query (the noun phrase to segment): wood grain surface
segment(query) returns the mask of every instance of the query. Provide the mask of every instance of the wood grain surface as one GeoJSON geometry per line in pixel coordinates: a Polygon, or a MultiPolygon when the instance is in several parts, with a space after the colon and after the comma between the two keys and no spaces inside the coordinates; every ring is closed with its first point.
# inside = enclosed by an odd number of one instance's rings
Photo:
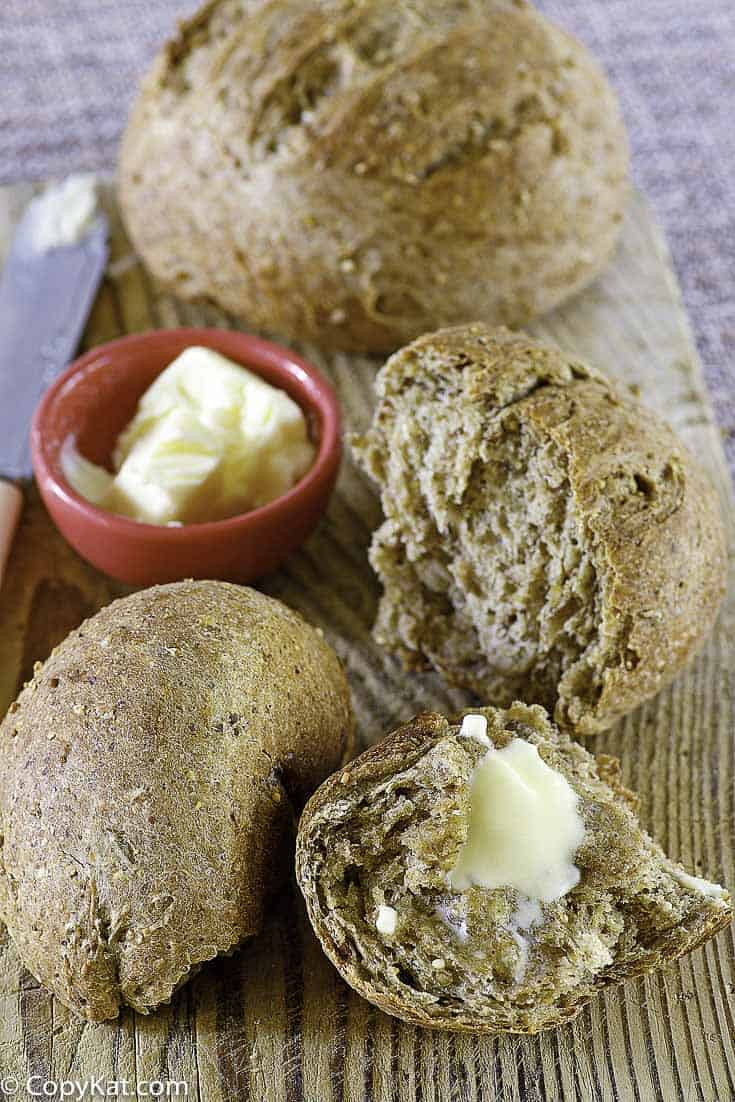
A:
{"type": "MultiPolygon", "coordinates": [[[[391,1020],[348,990],[330,967],[309,929],[294,887],[277,898],[264,931],[236,955],[210,964],[167,1007],[146,1018],[126,1011],[117,1023],[84,1024],[37,985],[6,938],[0,950],[0,1074],[17,1078],[22,1099],[29,1074],[51,1081],[126,1081],[130,1095],[151,1080],[173,1083],[167,1096],[214,1102],[468,1102],[602,1099],[725,1102],[735,1097],[733,936],[731,929],[668,971],[605,993],[568,1026],[534,1038],[475,1038],[423,1031],[391,1020]]],[[[672,686],[609,733],[589,741],[593,749],[622,757],[624,782],[640,792],[642,820],[671,854],[696,871],[735,887],[733,832],[735,603],[731,586],[729,599],[706,649],[672,686]]],[[[663,414],[701,459],[722,497],[731,549],[735,538],[728,474],[666,249],[642,199],[633,197],[616,258],[599,283],[534,329],[638,390],[643,401],[663,414]]],[[[469,701],[462,693],[446,691],[434,675],[405,675],[369,638],[379,590],[366,561],[366,546],[381,515],[374,492],[347,457],[328,516],[303,550],[262,586],[321,626],[347,665],[363,740],[370,743],[399,721],[424,708],[456,709],[469,701]]],[[[31,492],[0,600],[0,714],[32,667],[75,624],[121,590],[79,561],[54,530],[31,492]]],[[[107,194],[114,225],[112,263],[83,342],[88,347],[130,331],[183,324],[230,324],[211,309],[184,307],[155,289],[131,252],[107,194]]],[[[348,428],[363,427],[370,416],[375,362],[348,356],[325,357],[305,348],[337,385],[348,428]]],[[[0,254],[31,188],[19,187],[0,192],[0,254]]]]}

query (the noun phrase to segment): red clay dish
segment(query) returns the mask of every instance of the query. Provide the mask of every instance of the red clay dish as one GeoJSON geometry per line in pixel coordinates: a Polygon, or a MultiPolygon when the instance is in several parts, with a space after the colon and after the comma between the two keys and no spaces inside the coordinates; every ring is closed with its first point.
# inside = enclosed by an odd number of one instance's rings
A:
{"type": "Polygon", "coordinates": [[[35,412],[31,433],[33,468],[42,498],[57,527],[77,552],[101,571],[138,587],[185,578],[213,578],[248,582],[272,571],[307,538],[324,512],[336,481],[341,455],[341,421],[338,401],[331,386],[314,367],[288,349],[237,331],[202,328],[182,328],[131,335],[97,347],[74,362],[47,390],[35,412]],[[285,390],[304,409],[312,438],[318,449],[314,465],[290,491],[269,504],[225,520],[170,528],[142,523],[100,509],[79,496],[64,479],[59,461],[63,443],[72,435],[81,454],[93,462],[108,467],[117,436],[133,416],[139,399],[151,383],[185,348],[193,345],[207,346],[258,373],[266,381],[285,390]]]}

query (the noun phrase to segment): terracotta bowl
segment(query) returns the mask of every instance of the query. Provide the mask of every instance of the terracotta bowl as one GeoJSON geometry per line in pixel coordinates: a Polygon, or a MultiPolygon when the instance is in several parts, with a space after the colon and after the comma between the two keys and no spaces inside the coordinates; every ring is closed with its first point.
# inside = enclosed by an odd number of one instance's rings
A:
{"type": "Polygon", "coordinates": [[[239,332],[204,328],[184,328],[135,334],[98,347],[75,361],[47,390],[35,412],[31,433],[33,468],[44,502],[57,527],[77,552],[100,570],[126,583],[143,586],[185,578],[215,578],[248,582],[273,570],[308,537],[324,511],[336,481],[341,455],[341,427],[339,406],[333,389],[314,367],[284,347],[239,332]],[[207,346],[258,373],[264,380],[285,390],[303,409],[318,452],[313,466],[289,492],[263,507],[223,520],[171,528],[142,523],[100,509],[79,496],[64,479],[59,461],[63,444],[71,435],[83,457],[107,467],[118,435],[133,416],[140,397],[156,377],[185,349],[192,345],[207,346]]]}

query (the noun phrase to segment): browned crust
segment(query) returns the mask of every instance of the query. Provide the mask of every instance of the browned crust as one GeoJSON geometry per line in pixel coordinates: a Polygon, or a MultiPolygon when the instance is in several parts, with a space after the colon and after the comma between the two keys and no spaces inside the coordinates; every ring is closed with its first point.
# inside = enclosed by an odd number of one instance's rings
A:
{"type": "MultiPolygon", "coordinates": [[[[592,734],[606,727],[667,685],[709,634],[726,589],[726,545],[718,498],[697,461],[666,424],[632,398],[627,398],[610,384],[579,381],[562,396],[551,390],[525,403],[524,414],[539,432],[559,443],[568,456],[570,481],[584,532],[594,548],[602,580],[607,632],[615,638],[614,655],[617,665],[604,669],[602,692],[592,712],[579,718],[567,717],[579,734],[592,734]],[[632,474],[639,491],[634,495],[619,489],[632,474]]],[[[562,710],[556,719],[567,720],[562,710]]]]}
{"type": "Polygon", "coordinates": [[[145,1014],[167,999],[204,961],[229,950],[259,930],[267,898],[287,865],[286,852],[303,799],[352,749],[354,726],[348,684],[335,653],[298,614],[256,591],[220,582],[183,582],[142,591],[107,606],[70,635],[37,670],[0,727],[0,814],[3,836],[0,865],[0,913],[27,968],[75,1012],[94,1021],[114,1017],[124,1003],[145,1014]]]}
{"type": "Polygon", "coordinates": [[[207,297],[254,326],[333,349],[388,351],[430,328],[479,316],[492,323],[520,324],[556,305],[595,278],[615,247],[627,192],[627,144],[616,100],[600,69],[583,47],[544,19],[532,6],[513,0],[470,1],[464,8],[417,0],[413,19],[385,0],[355,6],[339,0],[250,0],[245,6],[214,0],[183,26],[175,40],[162,50],[144,81],[122,143],[119,167],[121,209],[134,245],[159,280],[185,298],[207,297]]]}

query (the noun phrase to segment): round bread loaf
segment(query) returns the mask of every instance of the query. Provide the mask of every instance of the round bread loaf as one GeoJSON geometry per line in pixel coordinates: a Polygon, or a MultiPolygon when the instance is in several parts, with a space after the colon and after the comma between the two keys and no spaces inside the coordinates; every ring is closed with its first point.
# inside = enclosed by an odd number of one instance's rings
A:
{"type": "Polygon", "coordinates": [[[164,1001],[206,961],[230,950],[259,930],[267,897],[287,866],[285,846],[307,794],[350,753],[353,726],[348,685],[336,655],[313,628],[285,606],[252,590],[218,582],[185,582],[153,588],[112,603],[73,632],[36,671],[0,727],[0,913],[26,967],[74,1011],[91,1020],[113,1018],[124,1004],[146,1014],[164,1001]]]}
{"type": "Polygon", "coordinates": [[[574,1018],[598,990],[659,967],[699,945],[732,921],[729,893],[672,863],[637,823],[634,795],[620,785],[617,759],[594,756],[553,727],[542,708],[516,704],[507,711],[482,709],[491,746],[466,735],[439,714],[419,715],[326,781],[309,800],[300,823],[296,851],[297,875],[314,930],[337,970],[360,994],[384,1010],[416,1025],[480,1032],[534,1033],[574,1018]],[[580,879],[564,896],[546,901],[530,900],[513,887],[452,887],[452,872],[468,834],[470,792],[474,770],[486,755],[518,739],[531,743],[546,766],[562,775],[577,798],[584,834],[573,858],[580,879]],[[387,908],[391,922],[380,922],[387,908]]]}
{"type": "Polygon", "coordinates": [[[419,0],[407,6],[388,0],[216,0],[205,5],[164,49],[145,78],[122,144],[119,167],[121,209],[133,243],[155,276],[184,298],[206,297],[256,327],[336,349],[390,351],[428,329],[473,318],[511,325],[548,310],[589,282],[607,261],[617,237],[626,193],[627,147],[618,107],[603,74],[584,48],[521,0],[419,0]]]}
{"type": "Polygon", "coordinates": [[[594,370],[526,336],[474,324],[426,335],[390,358],[377,377],[378,405],[370,432],[353,442],[355,454],[380,487],[385,521],[371,544],[371,561],[385,587],[374,632],[377,640],[411,667],[434,666],[446,679],[475,691],[482,700],[506,705],[517,698],[547,706],[559,724],[583,736],[603,729],[664,686],[709,633],[724,591],[726,560],[723,528],[716,495],[698,464],[665,423],[594,370]]]}

